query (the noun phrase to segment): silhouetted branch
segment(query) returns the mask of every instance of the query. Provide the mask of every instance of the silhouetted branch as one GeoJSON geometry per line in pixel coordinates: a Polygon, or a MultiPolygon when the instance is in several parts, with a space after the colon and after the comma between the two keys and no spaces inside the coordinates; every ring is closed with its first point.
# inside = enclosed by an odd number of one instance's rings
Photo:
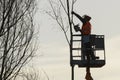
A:
{"type": "Polygon", "coordinates": [[[35,0],[0,0],[0,80],[10,80],[16,77],[21,69],[26,63],[30,59],[32,58],[32,54],[33,56],[35,51],[35,48],[31,46],[35,45],[31,42],[33,42],[34,31],[33,16],[35,8],[35,0]]]}
{"type": "Polygon", "coordinates": [[[58,1],[61,3],[61,4],[63,8],[66,13],[67,15],[68,13],[65,6],[61,0],[58,1]]]}
{"type": "Polygon", "coordinates": [[[28,68],[26,69],[20,73],[19,76],[21,80],[49,80],[49,77],[48,74],[44,71],[43,68],[41,72],[33,67],[32,68],[28,68]],[[42,74],[42,77],[41,74],[42,74]],[[43,73],[43,74],[42,73],[43,73]],[[43,75],[44,75],[44,76],[43,75]]]}
{"type": "Polygon", "coordinates": [[[68,44],[70,44],[69,39],[67,33],[68,29],[69,29],[68,25],[65,24],[67,24],[65,20],[63,19],[64,17],[63,18],[64,14],[63,16],[64,12],[63,14],[62,10],[65,11],[66,16],[68,14],[66,9],[67,9],[61,0],[58,0],[58,3],[60,4],[58,4],[54,3],[53,5],[53,3],[52,0],[49,0],[49,1],[53,14],[49,12],[46,13],[53,18],[55,21],[56,19],[56,21],[62,30],[64,34],[68,44]],[[56,5],[58,9],[56,11],[56,8],[52,6],[54,5],[54,4],[56,4],[56,5]]]}

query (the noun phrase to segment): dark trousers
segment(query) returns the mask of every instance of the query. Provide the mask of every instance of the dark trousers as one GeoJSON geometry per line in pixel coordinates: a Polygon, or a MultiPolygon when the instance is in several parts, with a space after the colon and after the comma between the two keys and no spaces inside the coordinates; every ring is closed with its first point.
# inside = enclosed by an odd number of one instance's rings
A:
{"type": "Polygon", "coordinates": [[[90,43],[91,42],[86,42],[88,43],[84,43],[83,46],[83,55],[82,53],[83,57],[83,60],[86,60],[86,58],[89,59],[87,58],[94,60],[95,60],[94,50],[93,52],[92,47],[90,43]]]}

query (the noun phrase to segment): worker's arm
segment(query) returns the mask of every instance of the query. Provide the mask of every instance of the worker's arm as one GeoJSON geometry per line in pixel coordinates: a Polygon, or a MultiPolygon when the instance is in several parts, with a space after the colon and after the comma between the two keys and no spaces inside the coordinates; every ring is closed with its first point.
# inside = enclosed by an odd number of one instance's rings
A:
{"type": "Polygon", "coordinates": [[[73,11],[72,14],[73,14],[83,23],[85,23],[85,20],[79,15],[73,11]]]}

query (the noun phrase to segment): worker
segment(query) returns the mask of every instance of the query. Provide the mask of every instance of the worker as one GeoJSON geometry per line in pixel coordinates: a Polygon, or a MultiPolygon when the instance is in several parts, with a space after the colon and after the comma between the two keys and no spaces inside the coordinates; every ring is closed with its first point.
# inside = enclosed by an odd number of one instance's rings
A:
{"type": "Polygon", "coordinates": [[[94,51],[93,52],[92,47],[90,41],[91,28],[91,24],[90,23],[91,17],[87,15],[85,15],[82,17],[73,11],[72,14],[73,14],[83,23],[82,28],[81,30],[78,26],[80,25],[75,25],[74,27],[76,31],[80,31],[82,35],[82,38],[83,48],[84,46],[83,50],[83,54],[81,54],[82,60],[85,60],[85,56],[88,57],[88,55],[90,59],[91,58],[93,60],[95,60],[96,56],[95,58],[94,51]]]}

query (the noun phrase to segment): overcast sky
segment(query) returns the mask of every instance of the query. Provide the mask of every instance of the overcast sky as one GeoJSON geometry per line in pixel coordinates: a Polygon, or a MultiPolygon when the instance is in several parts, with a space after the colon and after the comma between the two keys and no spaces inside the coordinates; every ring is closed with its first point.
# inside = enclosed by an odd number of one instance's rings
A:
{"type": "MultiPolygon", "coordinates": [[[[85,14],[87,14],[91,16],[92,18],[91,23],[93,27],[92,33],[97,34],[101,34],[105,35],[105,42],[106,54],[107,62],[105,66],[101,68],[93,69],[91,71],[94,80],[119,80],[120,78],[120,64],[119,60],[120,54],[120,21],[120,0],[77,0],[77,2],[75,5],[74,11],[82,15],[85,14]]],[[[42,1],[38,1],[38,10],[35,17],[36,25],[39,25],[40,29],[39,38],[39,44],[40,46],[37,52],[37,53],[39,56],[38,57],[34,59],[33,63],[35,64],[37,69],[43,68],[46,72],[51,80],[71,80],[71,68],[69,62],[69,49],[63,33],[59,30],[59,26],[56,25],[55,21],[50,18],[47,14],[42,13],[43,10],[46,10],[50,8],[48,3],[47,0],[40,0],[42,1]]],[[[78,68],[76,65],[75,70],[75,80],[84,80],[85,74],[85,69],[78,68]]]]}

